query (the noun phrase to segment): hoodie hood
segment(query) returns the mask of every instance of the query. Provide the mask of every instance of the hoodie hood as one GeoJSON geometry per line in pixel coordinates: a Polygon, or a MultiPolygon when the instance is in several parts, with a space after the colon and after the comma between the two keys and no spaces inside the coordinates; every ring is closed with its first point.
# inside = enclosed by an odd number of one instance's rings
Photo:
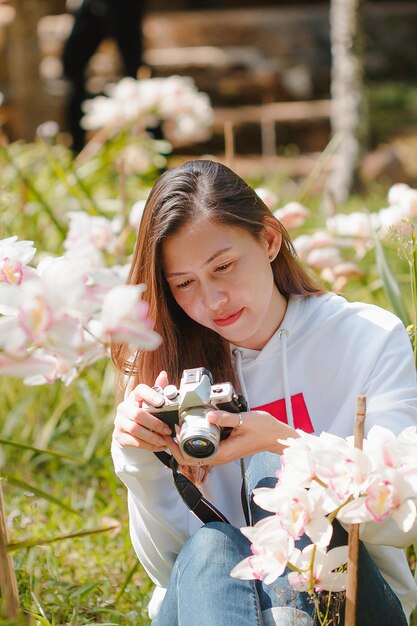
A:
{"type": "Polygon", "coordinates": [[[287,341],[291,346],[302,340],[315,330],[315,326],[320,324],[327,316],[326,310],[322,307],[323,302],[332,298],[333,294],[328,293],[321,296],[307,297],[292,295],[289,298],[286,311],[281,324],[274,334],[267,343],[261,350],[254,350],[231,344],[232,353],[235,355],[238,349],[240,353],[242,366],[245,367],[257,360],[262,361],[269,358],[282,350],[282,332],[286,331],[287,341]]]}
{"type": "Polygon", "coordinates": [[[305,430],[312,433],[312,426],[309,420],[304,420],[303,424],[297,423],[294,419],[293,404],[290,389],[287,359],[287,352],[288,346],[296,346],[299,342],[308,341],[308,335],[314,332],[316,326],[320,325],[325,314],[322,303],[331,298],[333,294],[324,294],[326,295],[307,298],[295,295],[291,295],[288,301],[286,312],[280,326],[261,351],[233,345],[231,347],[237,374],[242,392],[251,408],[264,409],[281,419],[282,408],[285,407],[285,421],[294,428],[304,425],[305,430]],[[271,407],[270,403],[260,405],[249,391],[245,379],[253,377],[260,368],[268,367],[268,363],[272,366],[276,374],[280,376],[283,398],[279,400],[279,406],[271,407]]]}

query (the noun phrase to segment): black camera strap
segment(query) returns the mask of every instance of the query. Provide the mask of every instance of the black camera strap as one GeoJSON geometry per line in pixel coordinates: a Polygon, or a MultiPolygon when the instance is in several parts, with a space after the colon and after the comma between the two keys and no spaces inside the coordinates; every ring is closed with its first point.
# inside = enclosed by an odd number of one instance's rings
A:
{"type": "Polygon", "coordinates": [[[196,485],[183,474],[178,471],[178,463],[172,455],[166,452],[154,452],[155,456],[173,472],[174,483],[182,499],[189,509],[205,524],[211,522],[220,521],[226,523],[230,523],[224,515],[210,502],[206,499],[196,485]]]}

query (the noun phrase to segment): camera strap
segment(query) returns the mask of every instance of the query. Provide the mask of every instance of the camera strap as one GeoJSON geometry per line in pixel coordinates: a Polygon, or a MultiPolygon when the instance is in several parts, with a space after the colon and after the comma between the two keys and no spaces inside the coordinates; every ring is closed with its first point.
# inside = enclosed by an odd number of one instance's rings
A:
{"type": "Polygon", "coordinates": [[[178,463],[172,455],[166,452],[154,452],[155,456],[173,472],[174,483],[182,499],[189,509],[205,524],[211,522],[220,521],[226,523],[230,523],[227,519],[211,502],[206,499],[196,485],[183,474],[178,471],[178,463]]]}

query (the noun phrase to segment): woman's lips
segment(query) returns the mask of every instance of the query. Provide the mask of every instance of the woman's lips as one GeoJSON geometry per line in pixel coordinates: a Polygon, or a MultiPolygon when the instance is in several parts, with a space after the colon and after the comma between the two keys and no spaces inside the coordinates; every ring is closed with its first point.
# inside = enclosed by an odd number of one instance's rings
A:
{"type": "Polygon", "coordinates": [[[226,317],[219,318],[213,319],[214,323],[218,326],[227,326],[233,323],[239,319],[243,311],[243,308],[238,311],[226,317]]]}

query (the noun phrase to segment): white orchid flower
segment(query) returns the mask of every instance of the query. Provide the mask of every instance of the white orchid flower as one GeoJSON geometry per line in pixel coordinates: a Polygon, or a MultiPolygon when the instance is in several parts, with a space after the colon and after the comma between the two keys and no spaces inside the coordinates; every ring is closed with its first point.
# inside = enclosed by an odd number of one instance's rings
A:
{"type": "Polygon", "coordinates": [[[258,187],[254,189],[256,193],[268,208],[272,210],[277,204],[278,198],[276,194],[269,189],[264,187],[258,187]]]}
{"type": "Polygon", "coordinates": [[[310,492],[304,489],[298,488],[293,489],[280,487],[278,483],[276,488],[260,488],[254,490],[254,501],[263,509],[277,513],[278,524],[295,540],[299,539],[303,534],[307,534],[313,542],[323,547],[329,545],[332,535],[332,525],[326,517],[327,511],[320,505],[318,500],[310,496],[310,492]]]}
{"type": "Polygon", "coordinates": [[[338,512],[337,517],[340,521],[347,523],[361,523],[369,521],[382,522],[388,517],[392,517],[404,533],[410,531],[416,520],[416,494],[409,483],[396,471],[385,467],[380,467],[378,472],[374,473],[370,480],[365,494],[349,503],[338,512]]]}
{"type": "Polygon", "coordinates": [[[32,260],[36,253],[36,249],[33,245],[33,241],[23,240],[18,240],[18,236],[12,236],[5,239],[0,240],[0,263],[6,259],[20,262],[23,265],[27,265],[32,260]]]}
{"type": "Polygon", "coordinates": [[[293,564],[301,571],[289,573],[288,580],[291,586],[298,591],[309,591],[311,588],[311,583],[316,591],[321,591],[325,590],[333,592],[341,591],[346,588],[347,574],[339,569],[347,562],[348,554],[348,549],[346,545],[331,549],[327,552],[318,548],[311,543],[300,553],[293,564]],[[311,567],[312,559],[314,558],[312,568],[311,567]]]}
{"type": "Polygon", "coordinates": [[[104,217],[100,216],[92,216],[82,211],[69,212],[70,225],[68,233],[64,243],[64,247],[68,253],[75,253],[81,248],[89,248],[90,246],[99,251],[104,251],[113,252],[117,244],[117,240],[115,222],[104,217]]]}
{"type": "Polygon", "coordinates": [[[372,465],[369,459],[364,452],[356,448],[348,446],[343,439],[338,446],[326,450],[322,450],[316,466],[316,476],[327,484],[329,490],[333,492],[340,501],[345,501],[351,495],[355,497],[365,488],[369,475],[372,469],[372,465]]]}
{"type": "Polygon", "coordinates": [[[206,139],[212,130],[213,111],[207,94],[198,91],[193,80],[189,77],[171,76],[166,78],[155,78],[137,81],[127,76],[107,90],[108,96],[99,96],[84,103],[83,108],[86,114],[82,120],[82,126],[87,129],[111,128],[117,131],[128,125],[137,133],[144,133],[147,127],[154,126],[160,119],[164,126],[164,135],[168,141],[176,145],[206,139]]]}
{"type": "Polygon", "coordinates": [[[159,335],[152,330],[152,324],[148,317],[148,304],[139,298],[144,290],[144,285],[122,285],[112,288],[105,297],[100,317],[101,329],[101,337],[105,340],[113,340],[128,343],[132,348],[154,349],[160,345],[161,339],[159,335]]]}
{"type": "Polygon", "coordinates": [[[294,540],[278,523],[274,516],[263,519],[253,527],[245,527],[240,530],[251,542],[251,546],[252,556],[249,556],[234,567],[231,573],[233,577],[241,579],[263,579],[267,585],[272,582],[282,575],[289,561],[292,557],[294,552],[294,540]]]}
{"type": "Polygon", "coordinates": [[[304,224],[310,213],[308,209],[300,203],[296,202],[290,202],[280,209],[279,209],[274,212],[274,216],[280,221],[287,230],[290,230],[300,228],[304,224]]]}

